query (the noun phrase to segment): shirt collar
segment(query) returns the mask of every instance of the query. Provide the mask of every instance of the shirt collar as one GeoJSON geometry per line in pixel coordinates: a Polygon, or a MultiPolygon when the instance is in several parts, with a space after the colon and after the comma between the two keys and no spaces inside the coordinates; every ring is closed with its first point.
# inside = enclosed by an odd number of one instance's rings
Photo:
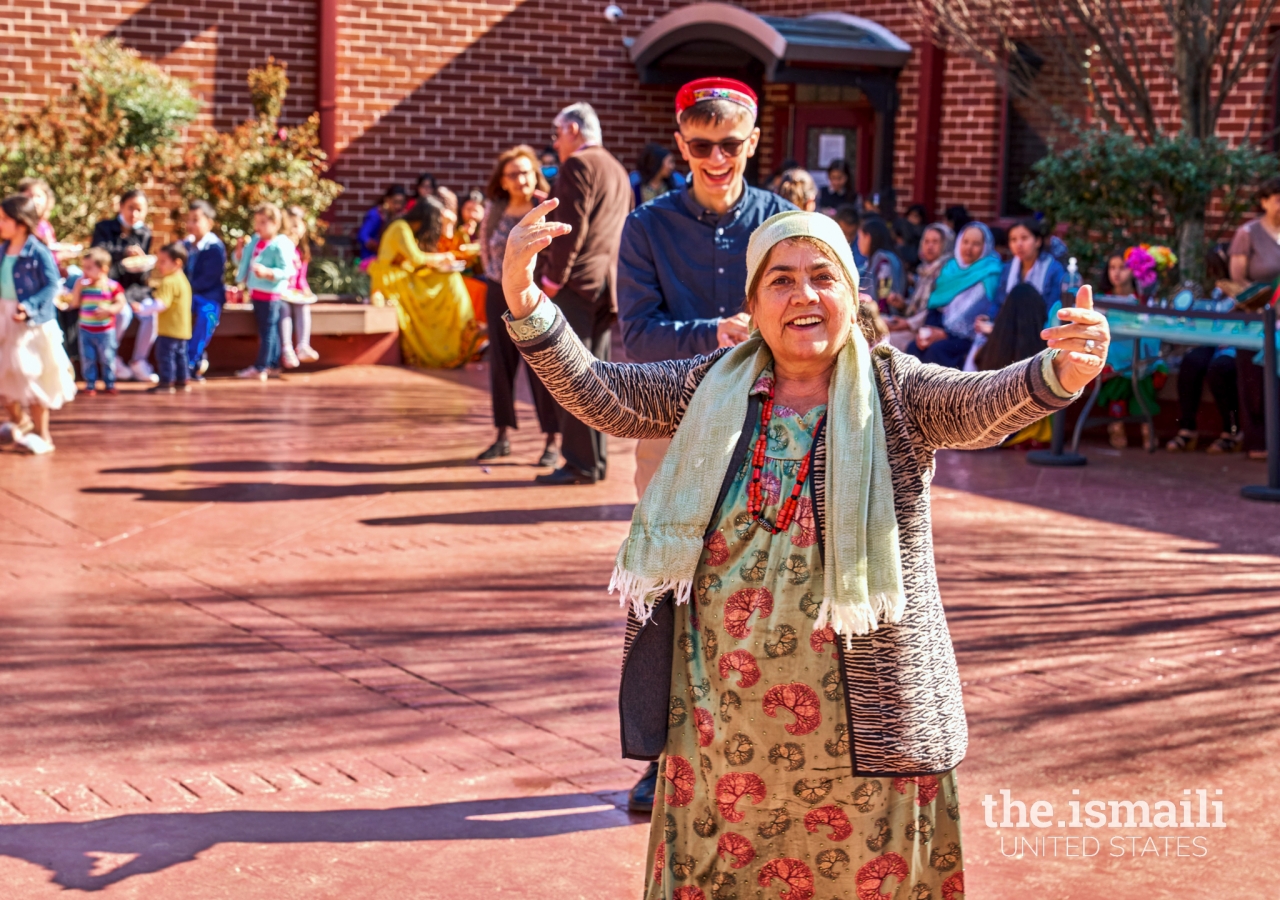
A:
{"type": "Polygon", "coordinates": [[[697,220],[711,224],[719,224],[723,222],[736,220],[746,209],[748,198],[751,188],[744,184],[743,190],[735,204],[723,214],[718,214],[706,209],[694,198],[691,180],[680,192],[682,201],[687,211],[697,220]]]}
{"type": "Polygon", "coordinates": [[[193,242],[195,248],[201,251],[206,249],[218,242],[218,239],[211,230],[197,241],[193,242]]]}

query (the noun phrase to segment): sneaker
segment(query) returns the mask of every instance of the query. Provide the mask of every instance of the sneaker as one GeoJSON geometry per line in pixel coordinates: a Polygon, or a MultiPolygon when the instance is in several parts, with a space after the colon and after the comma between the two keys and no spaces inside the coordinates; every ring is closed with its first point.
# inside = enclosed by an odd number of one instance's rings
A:
{"type": "Polygon", "coordinates": [[[477,456],[477,461],[486,461],[511,455],[511,446],[509,440],[504,439],[497,440],[477,456]]]}
{"type": "Polygon", "coordinates": [[[265,380],[266,373],[256,368],[256,366],[250,366],[236,372],[236,377],[243,379],[256,379],[262,376],[261,380],[265,380]]]}
{"type": "Polygon", "coordinates": [[[9,448],[14,446],[17,441],[21,436],[21,432],[15,424],[11,422],[6,422],[0,425],[0,448],[9,448]]]}
{"type": "Polygon", "coordinates": [[[209,362],[207,357],[202,357],[198,364],[196,374],[203,377],[207,372],[209,368],[209,362]]]}
{"type": "Polygon", "coordinates": [[[296,349],[297,357],[302,363],[309,363],[318,361],[320,357],[318,353],[309,345],[301,345],[296,349]]]}
{"type": "Polygon", "coordinates": [[[286,347],[282,349],[281,358],[282,367],[288,369],[296,368],[300,365],[299,358],[292,347],[286,347]]]}
{"type": "Polygon", "coordinates": [[[145,359],[133,361],[130,366],[134,379],[143,382],[150,382],[154,384],[159,382],[159,377],[145,359]]]}
{"type": "Polygon", "coordinates": [[[190,384],[186,382],[182,382],[175,385],[175,388],[177,392],[189,393],[191,390],[190,384]]]}
{"type": "Polygon", "coordinates": [[[119,394],[118,388],[112,386],[105,389],[104,394],[111,396],[115,396],[119,394]]]}
{"type": "Polygon", "coordinates": [[[55,449],[53,444],[33,432],[24,436],[17,441],[17,449],[21,452],[31,455],[42,455],[50,453],[55,449]]]}
{"type": "Polygon", "coordinates": [[[128,364],[118,357],[114,362],[113,366],[115,374],[116,380],[121,381],[128,381],[133,380],[134,376],[128,364]]]}
{"type": "Polygon", "coordinates": [[[267,377],[274,378],[278,378],[281,376],[282,372],[281,368],[277,367],[273,368],[269,368],[264,374],[264,381],[267,377]]]}
{"type": "Polygon", "coordinates": [[[97,391],[94,387],[90,387],[78,392],[83,396],[89,397],[93,397],[97,395],[97,391]]]}
{"type": "Polygon", "coordinates": [[[163,393],[170,394],[175,393],[175,388],[172,384],[158,383],[144,392],[146,393],[152,394],[163,393]]]}

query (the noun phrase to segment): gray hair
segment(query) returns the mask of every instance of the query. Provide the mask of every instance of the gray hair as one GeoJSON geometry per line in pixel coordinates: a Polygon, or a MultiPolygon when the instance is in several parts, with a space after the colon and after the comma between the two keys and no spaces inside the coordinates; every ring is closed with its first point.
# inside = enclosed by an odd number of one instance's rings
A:
{"type": "Polygon", "coordinates": [[[566,107],[559,112],[553,121],[557,128],[570,123],[576,124],[585,142],[589,144],[602,144],[602,132],[598,117],[592,106],[586,102],[577,102],[566,107]]]}

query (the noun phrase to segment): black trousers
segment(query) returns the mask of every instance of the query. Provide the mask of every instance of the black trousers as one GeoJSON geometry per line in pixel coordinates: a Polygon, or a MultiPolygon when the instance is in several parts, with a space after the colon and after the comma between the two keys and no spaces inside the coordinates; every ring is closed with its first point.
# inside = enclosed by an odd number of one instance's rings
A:
{"type": "Polygon", "coordinates": [[[1206,379],[1222,420],[1222,432],[1231,432],[1236,429],[1239,403],[1236,362],[1232,357],[1215,355],[1218,349],[1209,345],[1190,349],[1183,357],[1178,376],[1178,392],[1180,408],[1179,429],[1197,431],[1197,419],[1203,389],[1206,379]]]}
{"type": "Polygon", "coordinates": [[[1238,385],[1240,422],[1243,433],[1243,449],[1247,451],[1266,450],[1264,404],[1265,372],[1262,366],[1253,363],[1254,351],[1237,348],[1236,359],[1238,385]]]}
{"type": "MultiPolygon", "coordinates": [[[[596,300],[585,298],[567,289],[562,289],[554,300],[564,314],[568,324],[596,358],[607,361],[611,358],[611,328],[617,314],[610,308],[607,290],[596,300]]],[[[607,470],[606,436],[582,423],[570,413],[560,409],[561,452],[566,465],[579,472],[603,481],[607,470]]]]}
{"type": "MultiPolygon", "coordinates": [[[[486,279],[486,309],[490,341],[488,351],[493,417],[496,428],[518,428],[515,400],[515,383],[521,364],[521,354],[511,339],[502,316],[508,309],[500,284],[486,279]]],[[[551,435],[560,432],[559,417],[562,410],[533,371],[525,365],[539,425],[544,434],[551,435]]]]}

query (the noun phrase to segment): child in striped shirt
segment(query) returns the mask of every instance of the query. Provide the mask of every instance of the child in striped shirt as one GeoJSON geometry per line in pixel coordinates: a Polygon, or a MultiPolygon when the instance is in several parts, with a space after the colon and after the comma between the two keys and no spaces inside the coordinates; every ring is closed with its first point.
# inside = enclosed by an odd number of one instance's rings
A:
{"type": "Polygon", "coordinates": [[[107,394],[116,394],[114,367],[117,349],[115,317],[124,307],[126,302],[123,287],[107,275],[112,262],[110,254],[102,247],[94,247],[85,253],[81,261],[84,275],[75,286],[69,305],[79,309],[79,340],[82,375],[86,383],[85,396],[96,395],[96,384],[100,373],[107,394]]]}

